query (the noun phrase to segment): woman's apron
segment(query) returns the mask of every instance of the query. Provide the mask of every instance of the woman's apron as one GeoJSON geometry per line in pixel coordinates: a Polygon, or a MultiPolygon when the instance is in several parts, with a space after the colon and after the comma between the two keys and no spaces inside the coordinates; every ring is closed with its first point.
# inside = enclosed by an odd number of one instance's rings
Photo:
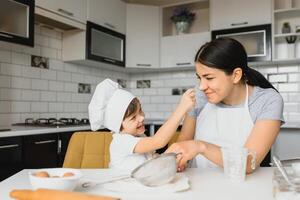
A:
{"type": "MultiPolygon", "coordinates": [[[[245,103],[243,107],[231,108],[222,108],[208,102],[200,113],[197,118],[196,125],[196,131],[194,139],[198,140],[202,140],[222,147],[234,146],[238,146],[243,147],[253,127],[253,122],[249,112],[248,103],[248,86],[246,83],[246,98],[245,103]]],[[[210,161],[200,154],[195,158],[193,165],[199,168],[217,167],[216,165],[210,161]]]]}

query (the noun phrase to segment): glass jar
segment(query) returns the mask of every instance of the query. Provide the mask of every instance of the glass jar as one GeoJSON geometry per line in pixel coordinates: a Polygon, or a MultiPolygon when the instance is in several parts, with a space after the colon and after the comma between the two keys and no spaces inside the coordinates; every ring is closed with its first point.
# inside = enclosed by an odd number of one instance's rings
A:
{"type": "Polygon", "coordinates": [[[280,172],[277,168],[274,168],[273,177],[273,196],[275,200],[299,200],[300,198],[300,177],[296,176],[291,168],[286,168],[286,170],[293,183],[295,183],[296,186],[294,187],[288,184],[280,172]]]}

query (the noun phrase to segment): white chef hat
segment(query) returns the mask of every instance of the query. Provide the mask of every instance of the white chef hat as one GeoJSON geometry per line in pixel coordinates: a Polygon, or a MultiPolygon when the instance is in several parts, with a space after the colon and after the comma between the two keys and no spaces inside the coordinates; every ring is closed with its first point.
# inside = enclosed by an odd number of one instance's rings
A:
{"type": "Polygon", "coordinates": [[[88,107],[89,113],[89,118],[92,130],[95,131],[101,128],[107,128],[116,133],[120,131],[121,124],[126,111],[130,103],[135,97],[131,93],[120,88],[120,86],[115,82],[109,79],[105,79],[105,80],[98,84],[96,88],[90,103],[88,107]]]}

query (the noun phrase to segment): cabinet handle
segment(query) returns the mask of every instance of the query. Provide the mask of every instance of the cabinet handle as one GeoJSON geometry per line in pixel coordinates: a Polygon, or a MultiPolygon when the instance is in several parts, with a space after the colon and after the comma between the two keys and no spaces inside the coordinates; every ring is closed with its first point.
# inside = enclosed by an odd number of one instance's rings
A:
{"type": "Polygon", "coordinates": [[[179,66],[184,65],[191,65],[191,63],[189,62],[185,62],[187,63],[177,63],[175,64],[179,66]]]}
{"type": "Polygon", "coordinates": [[[13,148],[19,147],[19,145],[17,144],[13,144],[11,145],[4,145],[0,146],[0,149],[4,149],[13,148]]]}
{"type": "Polygon", "coordinates": [[[109,23],[106,22],[103,24],[111,28],[115,29],[117,28],[113,25],[109,23]]]}
{"type": "Polygon", "coordinates": [[[63,9],[59,8],[58,11],[59,12],[73,17],[75,15],[73,13],[63,9]]]}
{"type": "Polygon", "coordinates": [[[244,25],[248,24],[248,22],[241,22],[239,23],[232,23],[231,26],[235,26],[244,25]]]}
{"type": "Polygon", "coordinates": [[[137,64],[135,65],[140,66],[151,67],[151,64],[137,64]]]}
{"type": "Polygon", "coordinates": [[[0,33],[0,37],[1,36],[8,38],[13,38],[13,36],[2,33],[0,33]]]}
{"type": "Polygon", "coordinates": [[[58,140],[58,146],[57,153],[60,154],[61,152],[62,141],[60,140],[58,140]]]}
{"type": "Polygon", "coordinates": [[[104,59],[104,60],[112,63],[116,63],[116,61],[111,59],[105,58],[104,59]]]}
{"type": "Polygon", "coordinates": [[[34,142],[34,144],[40,144],[53,143],[57,141],[55,140],[44,140],[46,141],[42,141],[34,142]]]}

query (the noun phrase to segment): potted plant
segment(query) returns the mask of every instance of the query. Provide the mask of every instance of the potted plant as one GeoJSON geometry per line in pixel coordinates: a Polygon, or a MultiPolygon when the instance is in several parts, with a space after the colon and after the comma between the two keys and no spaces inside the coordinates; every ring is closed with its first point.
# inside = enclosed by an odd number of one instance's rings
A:
{"type": "Polygon", "coordinates": [[[284,22],[282,28],[282,33],[290,33],[291,31],[291,27],[289,23],[290,22],[284,22]]]}
{"type": "Polygon", "coordinates": [[[175,23],[177,34],[187,33],[188,31],[189,26],[192,21],[193,21],[195,17],[195,13],[191,12],[188,8],[184,7],[181,7],[174,9],[173,13],[170,19],[175,23]]]}

